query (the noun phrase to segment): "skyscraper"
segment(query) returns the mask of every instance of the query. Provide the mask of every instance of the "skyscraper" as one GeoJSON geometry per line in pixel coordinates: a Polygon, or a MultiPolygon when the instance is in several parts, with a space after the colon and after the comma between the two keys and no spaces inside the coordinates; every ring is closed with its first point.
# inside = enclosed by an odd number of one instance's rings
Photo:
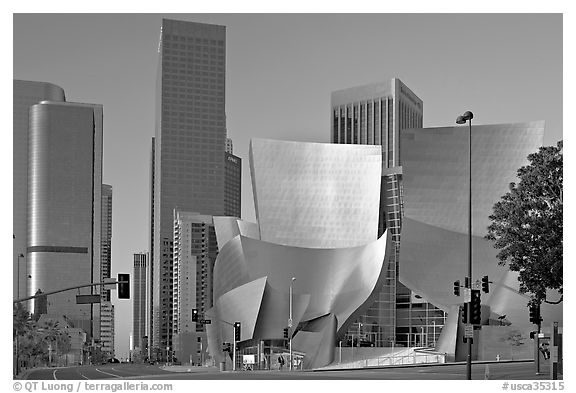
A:
{"type": "Polygon", "coordinates": [[[403,83],[397,78],[393,78],[389,81],[335,91],[331,94],[331,106],[332,110],[331,123],[331,142],[343,144],[358,144],[379,145],[383,146],[383,167],[388,168],[400,165],[400,130],[407,128],[415,128],[422,127],[423,121],[423,102],[403,83]]]}
{"type": "Polygon", "coordinates": [[[154,235],[155,231],[154,224],[154,208],[155,162],[155,137],[152,136],[150,156],[150,180],[149,209],[149,250],[148,271],[147,275],[148,279],[147,300],[146,305],[147,313],[146,326],[147,338],[148,358],[151,358],[152,350],[152,345],[154,328],[153,330],[154,315],[153,310],[155,287],[154,277],[154,267],[153,260],[155,252],[154,251],[154,235]]]}
{"type": "Polygon", "coordinates": [[[19,80],[13,80],[13,233],[14,237],[13,246],[13,298],[21,298],[27,296],[28,276],[26,259],[27,233],[28,167],[28,140],[30,107],[44,100],[59,101],[65,101],[65,94],[62,88],[51,83],[19,80]]]}
{"type": "Polygon", "coordinates": [[[187,360],[191,359],[195,363],[201,362],[203,358],[197,354],[206,350],[207,346],[204,326],[192,322],[191,309],[197,309],[200,315],[204,315],[205,311],[212,307],[213,295],[213,272],[218,250],[212,216],[174,210],[174,258],[173,307],[174,323],[173,327],[174,349],[177,358],[187,360]]]}
{"type": "MultiPolygon", "coordinates": [[[[101,271],[100,282],[104,281],[105,278],[111,278],[111,249],[112,227],[112,185],[102,184],[102,213],[101,236],[101,271]]],[[[110,290],[104,290],[102,294],[102,301],[110,301],[110,290]]]]}
{"type": "MultiPolygon", "coordinates": [[[[100,276],[97,281],[102,282],[107,278],[111,278],[111,249],[112,227],[112,185],[102,184],[101,201],[102,205],[101,214],[101,253],[100,276]]],[[[114,353],[114,307],[110,301],[111,299],[110,290],[102,290],[101,295],[99,329],[95,333],[95,338],[100,341],[102,351],[106,352],[106,356],[112,357],[114,353]]]]}
{"type": "Polygon", "coordinates": [[[398,283],[398,275],[401,217],[402,213],[401,182],[400,131],[407,128],[420,128],[423,124],[423,102],[402,82],[397,78],[393,78],[389,81],[335,91],[331,96],[331,143],[356,144],[382,145],[383,170],[382,174],[379,219],[379,236],[389,227],[396,251],[385,264],[387,268],[387,277],[380,293],[374,304],[365,314],[361,315],[349,332],[348,337],[360,334],[365,340],[378,346],[389,345],[396,340],[398,324],[396,310],[397,296],[404,302],[406,295],[410,304],[411,293],[398,283]]]}
{"type": "Polygon", "coordinates": [[[143,339],[147,334],[146,330],[147,312],[146,308],[147,300],[147,268],[148,262],[147,253],[134,253],[133,274],[133,326],[133,342],[134,348],[143,349],[143,339]]]}
{"type": "Polygon", "coordinates": [[[226,30],[224,26],[163,19],[159,47],[159,63],[157,79],[155,144],[154,151],[153,237],[152,242],[153,296],[152,312],[153,317],[152,342],[156,357],[165,355],[172,346],[173,314],[172,300],[173,260],[173,210],[176,208],[208,215],[223,215],[225,211],[224,204],[226,124],[225,105],[226,30]]]}
{"type": "Polygon", "coordinates": [[[225,199],[224,215],[228,216],[241,217],[241,184],[242,162],[241,158],[234,155],[230,152],[226,151],[225,156],[225,191],[224,195],[225,199]]]}
{"type": "MultiPolygon", "coordinates": [[[[103,110],[102,105],[44,101],[31,107],[30,116],[28,167],[28,224],[27,255],[28,271],[31,277],[27,295],[34,295],[38,288],[45,292],[91,283],[101,277],[101,237],[102,141],[103,110]]],[[[48,299],[48,313],[66,316],[75,326],[83,329],[92,337],[97,336],[95,329],[99,329],[99,324],[90,322],[99,320],[100,308],[92,305],[76,304],[76,294],[96,294],[99,289],[90,287],[51,295],[48,299]]]]}
{"type": "Polygon", "coordinates": [[[100,339],[101,349],[103,353],[104,351],[106,357],[109,358],[115,357],[114,341],[115,331],[115,308],[113,304],[109,301],[103,301],[100,305],[101,320],[100,325],[100,339]]]}

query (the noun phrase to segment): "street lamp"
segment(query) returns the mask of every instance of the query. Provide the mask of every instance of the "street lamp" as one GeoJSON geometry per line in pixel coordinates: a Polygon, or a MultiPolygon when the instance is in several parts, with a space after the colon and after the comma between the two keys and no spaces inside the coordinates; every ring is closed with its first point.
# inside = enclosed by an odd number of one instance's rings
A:
{"type": "Polygon", "coordinates": [[[290,371],[294,370],[293,369],[293,364],[292,343],[292,314],[293,292],[293,284],[296,279],[297,278],[293,277],[292,276],[290,284],[289,315],[288,325],[289,331],[289,340],[290,362],[290,371]]]}
{"type": "Polygon", "coordinates": [[[20,289],[19,291],[20,283],[20,258],[24,258],[24,256],[21,252],[18,256],[17,275],[17,299],[21,298],[20,297],[20,289]]]}
{"type": "MultiPolygon", "coordinates": [[[[468,210],[468,280],[466,280],[467,288],[471,289],[472,285],[472,183],[471,160],[472,149],[471,148],[471,121],[473,118],[473,112],[467,111],[462,115],[457,117],[456,124],[465,124],[467,120],[469,124],[468,152],[469,164],[469,175],[468,210]]],[[[472,339],[467,339],[468,348],[467,359],[467,379],[471,381],[471,363],[472,343],[472,339]]],[[[467,314],[469,319],[471,314],[470,306],[470,302],[468,302],[468,312],[467,314]]]]}
{"type": "Polygon", "coordinates": [[[420,337],[421,342],[421,346],[424,347],[426,346],[424,340],[425,342],[424,338],[425,340],[424,326],[421,326],[421,339],[420,337]]]}

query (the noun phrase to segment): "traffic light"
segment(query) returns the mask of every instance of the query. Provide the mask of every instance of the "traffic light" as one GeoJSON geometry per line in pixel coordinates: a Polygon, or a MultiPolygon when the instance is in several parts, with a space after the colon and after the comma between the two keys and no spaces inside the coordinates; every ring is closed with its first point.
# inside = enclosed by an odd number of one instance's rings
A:
{"type": "Polygon", "coordinates": [[[482,279],[482,290],[484,293],[488,293],[489,291],[489,281],[488,276],[483,276],[482,279]]]}
{"type": "Polygon", "coordinates": [[[471,291],[470,314],[470,323],[476,325],[481,324],[481,297],[480,290],[476,290],[472,289],[471,291]]]}
{"type": "Polygon", "coordinates": [[[454,282],[454,285],[453,292],[455,296],[460,296],[460,281],[458,280],[454,282]]]}
{"type": "Polygon", "coordinates": [[[284,328],[283,331],[283,335],[284,339],[288,339],[289,337],[289,332],[288,328],[284,328]]]}
{"type": "Polygon", "coordinates": [[[531,323],[539,325],[541,321],[540,310],[540,303],[539,303],[535,301],[531,301],[529,308],[529,319],[531,323]]]}
{"type": "Polygon", "coordinates": [[[198,322],[198,310],[196,309],[192,309],[192,321],[194,322],[198,322]]]}
{"type": "Polygon", "coordinates": [[[241,323],[239,322],[235,322],[234,325],[234,331],[235,341],[237,342],[241,340],[241,323]]]}
{"type": "Polygon", "coordinates": [[[469,303],[464,303],[462,307],[462,322],[463,324],[467,324],[468,322],[468,307],[469,303]]]}
{"type": "Polygon", "coordinates": [[[130,275],[128,274],[119,273],[117,277],[118,277],[117,282],[118,280],[118,299],[130,299],[130,275]]]}

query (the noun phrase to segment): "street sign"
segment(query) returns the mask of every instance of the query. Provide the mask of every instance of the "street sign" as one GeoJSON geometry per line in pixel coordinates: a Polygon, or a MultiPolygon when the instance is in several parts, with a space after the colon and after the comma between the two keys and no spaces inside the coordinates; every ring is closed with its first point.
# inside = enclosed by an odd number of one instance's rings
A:
{"type": "Polygon", "coordinates": [[[200,322],[202,324],[211,324],[211,320],[209,319],[201,319],[200,322]]]}
{"type": "Polygon", "coordinates": [[[100,303],[101,299],[101,295],[77,295],[76,298],[76,304],[87,304],[100,303]]]}
{"type": "Polygon", "coordinates": [[[107,290],[116,290],[117,288],[116,279],[114,278],[104,278],[104,282],[106,282],[106,284],[104,284],[104,289],[107,290]]]}
{"type": "Polygon", "coordinates": [[[465,326],[464,337],[467,338],[473,338],[473,325],[471,324],[466,324],[465,326]]]}
{"type": "Polygon", "coordinates": [[[544,338],[545,337],[544,333],[538,333],[538,338],[544,338]]]}
{"type": "Polygon", "coordinates": [[[292,326],[292,320],[290,317],[288,320],[288,327],[291,328],[292,326]]]}

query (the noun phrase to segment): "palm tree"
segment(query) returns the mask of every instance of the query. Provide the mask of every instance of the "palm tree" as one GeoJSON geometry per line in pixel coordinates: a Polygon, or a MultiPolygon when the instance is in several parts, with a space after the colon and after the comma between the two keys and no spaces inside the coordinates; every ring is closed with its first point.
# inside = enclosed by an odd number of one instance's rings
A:
{"type": "Polygon", "coordinates": [[[52,360],[52,351],[54,351],[56,356],[66,352],[70,349],[70,338],[60,326],[57,320],[49,319],[44,321],[40,329],[38,329],[41,335],[41,339],[48,351],[48,361],[51,366],[52,360]]]}
{"type": "Polygon", "coordinates": [[[28,358],[27,363],[29,360],[29,354],[23,349],[27,347],[21,341],[26,341],[26,337],[33,331],[35,330],[35,322],[32,320],[30,315],[21,303],[15,303],[13,309],[13,334],[15,358],[15,374],[19,373],[22,360],[28,358]]]}

